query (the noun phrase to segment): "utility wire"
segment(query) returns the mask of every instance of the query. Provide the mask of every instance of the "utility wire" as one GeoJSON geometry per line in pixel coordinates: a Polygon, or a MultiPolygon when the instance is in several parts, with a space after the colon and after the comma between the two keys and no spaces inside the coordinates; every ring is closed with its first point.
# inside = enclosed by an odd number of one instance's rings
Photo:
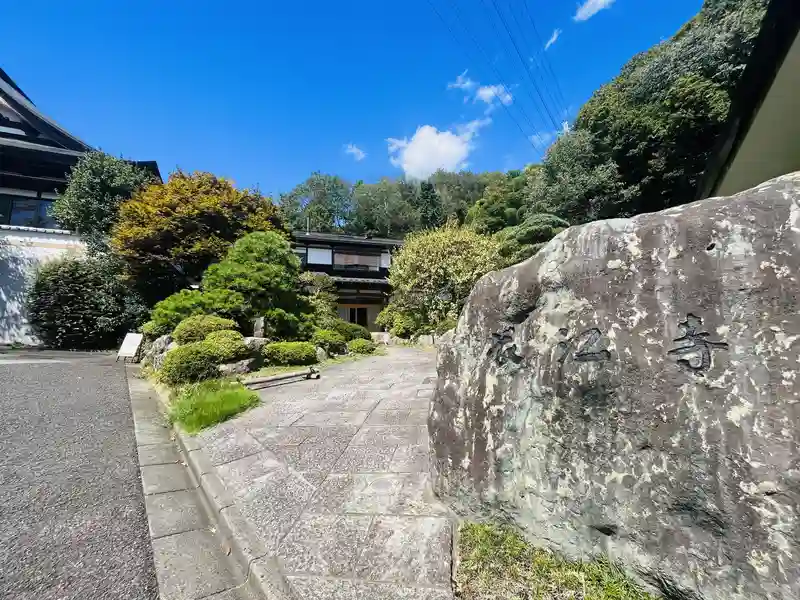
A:
{"type": "Polygon", "coordinates": [[[527,0],[520,0],[531,24],[539,45],[540,54],[543,58],[544,63],[555,84],[556,91],[564,108],[565,113],[565,117],[568,109],[568,104],[561,89],[558,78],[555,73],[545,50],[543,50],[544,46],[543,38],[539,34],[533,15],[532,11],[529,9],[527,0]]]}
{"type": "MultiPolygon", "coordinates": [[[[499,102],[506,111],[526,140],[533,148],[538,153],[545,153],[541,146],[532,135],[526,134],[522,126],[505,103],[498,99],[499,102]]],[[[468,28],[461,23],[462,27],[472,39],[474,44],[479,48],[484,57],[485,61],[489,64],[503,89],[508,93],[508,87],[502,82],[502,78],[499,73],[490,60],[488,60],[486,52],[477,40],[471,33],[468,28]]],[[[428,3],[443,23],[450,33],[457,46],[462,44],[449,23],[435,5],[433,0],[428,0],[428,3]]],[[[536,129],[523,109],[519,108],[521,112],[531,128],[531,131],[535,133],[536,129]]],[[[461,21],[456,4],[456,18],[461,21]]],[[[463,51],[470,61],[469,52],[463,51]]]]}
{"type": "Polygon", "coordinates": [[[532,76],[524,58],[521,53],[517,44],[512,35],[504,18],[498,9],[495,0],[489,0],[502,24],[524,70],[532,84],[537,95],[554,128],[558,129],[559,125],[557,120],[553,116],[538,86],[532,76]]]}
{"type": "MultiPolygon", "coordinates": [[[[512,4],[509,8],[510,14],[523,42],[524,50],[531,55],[529,61],[534,66],[528,65],[529,70],[535,66],[537,77],[545,91],[551,103],[562,115],[566,115],[566,105],[554,90],[551,84],[547,80],[548,73],[543,66],[541,48],[537,48],[537,43],[541,44],[541,40],[534,41],[529,45],[526,43],[528,39],[520,21],[517,17],[512,4]],[[529,50],[532,45],[534,50],[529,50]]],[[[562,120],[558,118],[559,126],[562,120]]],[[[537,38],[539,33],[535,31],[537,38]]]]}

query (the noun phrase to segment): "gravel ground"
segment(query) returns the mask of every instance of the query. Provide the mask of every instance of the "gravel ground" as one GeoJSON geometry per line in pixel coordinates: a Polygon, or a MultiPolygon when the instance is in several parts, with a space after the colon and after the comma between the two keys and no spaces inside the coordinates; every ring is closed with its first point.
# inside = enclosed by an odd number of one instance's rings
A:
{"type": "Polygon", "coordinates": [[[0,598],[23,600],[156,599],[158,594],[137,459],[134,433],[124,369],[108,355],[21,352],[0,354],[0,598]]]}

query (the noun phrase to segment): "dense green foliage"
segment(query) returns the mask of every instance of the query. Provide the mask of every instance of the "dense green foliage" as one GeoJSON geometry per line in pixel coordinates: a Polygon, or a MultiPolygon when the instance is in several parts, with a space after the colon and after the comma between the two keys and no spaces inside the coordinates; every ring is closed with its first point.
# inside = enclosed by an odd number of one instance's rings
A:
{"type": "Polygon", "coordinates": [[[301,306],[299,278],[300,268],[299,260],[284,237],[276,232],[253,232],[242,237],[233,244],[223,260],[210,266],[203,275],[202,282],[203,289],[207,291],[220,290],[229,290],[241,294],[253,315],[261,315],[273,309],[279,309],[289,312],[298,312],[301,306]]]}
{"type": "Polygon", "coordinates": [[[600,558],[585,562],[569,561],[549,551],[532,547],[514,530],[508,526],[468,522],[461,525],[459,531],[458,560],[454,578],[458,597],[464,600],[510,600],[514,599],[547,600],[559,598],[580,598],[586,600],[656,600],[641,589],[615,565],[606,559],[600,558]]]}
{"type": "Polygon", "coordinates": [[[456,318],[475,282],[483,275],[503,265],[499,245],[492,237],[480,235],[467,227],[447,226],[439,229],[409,235],[400,251],[395,256],[388,275],[393,292],[389,308],[382,313],[380,322],[396,335],[406,337],[411,334],[433,331],[442,320],[456,318]]]}
{"type": "Polygon", "coordinates": [[[180,322],[171,335],[178,344],[187,344],[204,340],[210,333],[215,331],[232,330],[236,328],[236,323],[232,320],[223,318],[216,315],[196,315],[187,318],[180,322]]]}
{"type": "Polygon", "coordinates": [[[151,313],[151,321],[146,324],[146,333],[150,336],[155,337],[171,333],[179,323],[188,317],[196,315],[208,315],[213,314],[234,320],[241,323],[245,315],[245,308],[244,299],[241,294],[227,290],[215,290],[203,292],[196,290],[182,290],[157,303],[151,313]]]}
{"type": "Polygon", "coordinates": [[[316,350],[314,343],[302,342],[276,342],[268,344],[264,347],[262,352],[266,363],[270,365],[309,365],[317,363],[316,350]]]}
{"type": "Polygon", "coordinates": [[[362,339],[371,340],[371,333],[363,326],[338,318],[330,323],[329,327],[340,334],[346,341],[350,341],[354,339],[362,339]]]}
{"type": "Polygon", "coordinates": [[[311,341],[314,345],[323,349],[330,355],[342,354],[345,353],[347,341],[343,336],[335,331],[330,330],[318,329],[313,334],[311,341]]]}
{"type": "Polygon", "coordinates": [[[338,299],[336,286],[332,277],[326,274],[309,271],[304,271],[299,276],[300,285],[307,300],[312,321],[315,326],[322,328],[331,328],[331,324],[338,320],[337,313],[337,307],[338,299]]]}
{"type": "Polygon", "coordinates": [[[350,216],[351,206],[351,192],[350,185],[339,177],[327,175],[315,172],[305,181],[297,186],[289,193],[281,196],[280,205],[283,217],[291,229],[305,230],[309,225],[312,231],[328,232],[342,230],[350,216]]]}
{"type": "Polygon", "coordinates": [[[217,367],[220,363],[217,354],[212,345],[204,341],[198,341],[179,346],[166,353],[162,367],[159,372],[159,377],[161,381],[170,386],[177,386],[185,384],[218,377],[219,373],[217,367]]]}
{"type": "Polygon", "coordinates": [[[99,256],[94,258],[66,257],[44,264],[36,273],[26,299],[26,311],[35,335],[48,347],[68,349],[108,349],[116,346],[128,331],[135,330],[146,317],[146,310],[140,299],[127,288],[121,278],[121,265],[109,257],[99,256]]]}
{"type": "Polygon", "coordinates": [[[52,215],[61,227],[77,232],[86,244],[90,253],[104,252],[108,250],[108,236],[116,220],[120,204],[153,180],[152,174],[128,161],[98,151],[84,154],[73,167],[67,177],[67,186],[53,204],[52,215]]]}
{"type": "Polygon", "coordinates": [[[239,383],[219,380],[209,380],[186,386],[181,390],[170,408],[170,419],[180,424],[184,430],[190,433],[195,433],[203,429],[220,423],[259,403],[258,394],[248,389],[239,383]]]}
{"type": "Polygon", "coordinates": [[[238,190],[228,181],[207,173],[187,174],[179,171],[172,174],[166,184],[149,185],[120,206],[118,219],[112,231],[111,245],[114,251],[125,260],[134,281],[147,289],[156,301],[199,279],[209,265],[223,257],[235,240],[248,232],[276,230],[282,227],[277,210],[270,200],[253,191],[238,190]]]}
{"type": "Polygon", "coordinates": [[[373,354],[378,346],[372,340],[368,340],[359,338],[347,342],[347,348],[348,352],[356,354],[373,354]]]}
{"type": "Polygon", "coordinates": [[[205,342],[210,345],[216,355],[217,359],[220,363],[227,363],[248,358],[249,351],[240,332],[233,330],[218,330],[210,333],[205,337],[205,342]]]}

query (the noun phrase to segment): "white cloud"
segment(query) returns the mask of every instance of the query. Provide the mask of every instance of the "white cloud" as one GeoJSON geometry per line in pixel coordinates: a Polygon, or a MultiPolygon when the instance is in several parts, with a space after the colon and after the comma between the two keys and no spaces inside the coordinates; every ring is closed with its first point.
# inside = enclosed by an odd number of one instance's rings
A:
{"type": "Polygon", "coordinates": [[[461,89],[467,91],[473,89],[478,83],[467,76],[467,69],[464,72],[457,76],[456,80],[447,84],[447,89],[461,89]]]}
{"type": "Polygon", "coordinates": [[[468,156],[474,148],[473,141],[480,129],[490,124],[492,120],[488,117],[457,125],[454,130],[439,131],[436,127],[429,125],[420,126],[410,140],[406,138],[401,139],[391,138],[387,139],[390,162],[403,170],[407,176],[417,179],[426,179],[439,169],[453,171],[466,168],[468,156]]]}
{"type": "Polygon", "coordinates": [[[510,105],[514,98],[504,85],[499,84],[495,85],[480,86],[475,93],[475,100],[480,100],[489,105],[494,105],[496,99],[497,100],[506,105],[510,105]]]}
{"type": "Polygon", "coordinates": [[[555,29],[552,35],[545,45],[545,50],[549,49],[558,39],[563,31],[560,29],[555,29]]]}
{"type": "Polygon", "coordinates": [[[345,153],[353,156],[356,161],[361,161],[367,156],[365,152],[354,144],[350,143],[345,145],[344,149],[345,153]]]}
{"type": "Polygon", "coordinates": [[[615,0],[587,0],[581,5],[580,5],[574,17],[574,21],[586,21],[602,10],[611,7],[615,0]]]}

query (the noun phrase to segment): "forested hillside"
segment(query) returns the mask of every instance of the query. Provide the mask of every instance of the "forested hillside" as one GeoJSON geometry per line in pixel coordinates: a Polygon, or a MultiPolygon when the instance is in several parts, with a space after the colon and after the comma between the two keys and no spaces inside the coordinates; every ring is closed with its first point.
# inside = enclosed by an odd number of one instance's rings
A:
{"type": "Polygon", "coordinates": [[[398,238],[417,230],[434,228],[453,220],[469,225],[479,233],[497,236],[510,263],[531,255],[541,244],[567,226],[602,218],[631,216],[691,201],[716,139],[727,119],[732,93],[742,73],[767,6],[767,0],[707,0],[700,12],[670,39],[631,59],[616,78],[596,91],[579,112],[569,131],[559,135],[540,164],[505,173],[438,172],[425,182],[385,178],[375,183],[358,182],[352,185],[338,177],[316,173],[279,200],[290,225],[303,229],[308,221],[313,229],[398,238]]]}

